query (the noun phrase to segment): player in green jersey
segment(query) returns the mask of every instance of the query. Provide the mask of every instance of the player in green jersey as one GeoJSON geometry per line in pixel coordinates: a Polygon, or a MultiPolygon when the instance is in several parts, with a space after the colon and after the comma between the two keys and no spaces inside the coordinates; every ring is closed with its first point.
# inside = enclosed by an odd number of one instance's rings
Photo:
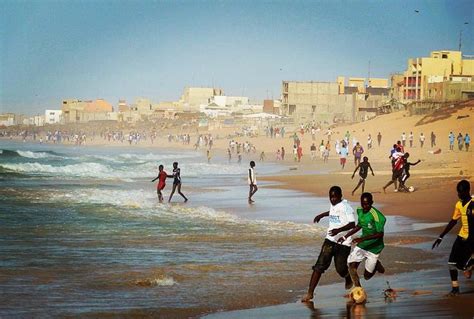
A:
{"type": "Polygon", "coordinates": [[[354,234],[362,229],[362,236],[351,241],[356,245],[353,249],[347,260],[349,267],[349,272],[355,286],[361,286],[357,270],[360,263],[365,259],[365,267],[364,278],[369,281],[377,271],[384,274],[385,270],[381,263],[378,259],[380,254],[384,247],[383,237],[384,235],[384,227],[386,220],[385,216],[373,206],[373,198],[371,193],[366,192],[361,195],[361,208],[357,209],[358,222],[357,226],[347,233],[341,240],[354,234]]]}

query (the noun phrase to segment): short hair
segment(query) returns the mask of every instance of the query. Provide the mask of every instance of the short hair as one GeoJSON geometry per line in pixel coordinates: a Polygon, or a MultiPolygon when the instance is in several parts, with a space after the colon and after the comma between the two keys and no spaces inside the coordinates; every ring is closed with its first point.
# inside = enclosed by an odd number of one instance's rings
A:
{"type": "Polygon", "coordinates": [[[173,162],[173,165],[178,165],[178,162],[173,162]]]}
{"type": "Polygon", "coordinates": [[[165,167],[163,165],[159,165],[159,169],[161,169],[165,167]]]}
{"type": "Polygon", "coordinates": [[[366,160],[368,160],[368,158],[369,157],[365,156],[363,158],[364,162],[366,160]]]}
{"type": "Polygon", "coordinates": [[[338,195],[342,196],[342,191],[341,187],[337,186],[332,186],[329,191],[329,193],[333,192],[338,195]]]}
{"type": "Polygon", "coordinates": [[[250,161],[250,166],[254,166],[255,164],[255,162],[254,161],[250,161]]]}
{"type": "Polygon", "coordinates": [[[470,182],[466,180],[461,180],[457,185],[457,191],[460,192],[466,191],[470,191],[470,182]]]}
{"type": "Polygon", "coordinates": [[[373,202],[373,198],[372,194],[368,192],[364,192],[361,196],[360,199],[362,200],[363,198],[367,198],[372,204],[373,202]]]}

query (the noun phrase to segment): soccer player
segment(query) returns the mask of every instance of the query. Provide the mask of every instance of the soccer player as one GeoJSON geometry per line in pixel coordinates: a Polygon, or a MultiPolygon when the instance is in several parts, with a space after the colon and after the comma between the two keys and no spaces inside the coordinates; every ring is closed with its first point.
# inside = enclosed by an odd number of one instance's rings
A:
{"type": "Polygon", "coordinates": [[[252,199],[252,197],[257,191],[258,190],[256,177],[254,168],[255,166],[255,162],[253,161],[250,162],[250,167],[248,170],[248,175],[249,193],[248,200],[249,204],[254,202],[252,199]]]}
{"type": "Polygon", "coordinates": [[[448,296],[457,296],[460,292],[458,280],[458,269],[464,271],[465,278],[471,278],[474,261],[471,256],[474,252],[474,218],[473,214],[474,204],[470,192],[470,183],[466,180],[461,180],[457,185],[457,191],[459,200],[455,205],[454,213],[451,220],[443,231],[435,241],[432,246],[432,250],[442,242],[444,236],[456,225],[458,220],[461,219],[461,228],[452,247],[448,262],[450,275],[451,279],[452,289],[448,296]]]}
{"type": "Polygon", "coordinates": [[[361,286],[357,270],[361,262],[365,260],[365,266],[364,279],[368,280],[373,277],[376,272],[384,273],[386,271],[379,260],[380,254],[384,247],[384,243],[383,239],[384,233],[384,227],[386,220],[385,216],[377,209],[373,206],[373,198],[372,194],[366,192],[361,195],[361,208],[357,208],[358,223],[356,227],[349,231],[346,235],[339,239],[340,243],[357,232],[362,229],[362,236],[351,241],[356,245],[350,254],[347,261],[349,266],[349,273],[354,284],[357,288],[361,286]]]}
{"type": "Polygon", "coordinates": [[[365,186],[365,181],[368,175],[368,170],[370,169],[374,177],[374,173],[372,168],[368,160],[368,157],[364,156],[363,158],[363,162],[359,163],[359,164],[355,169],[351,178],[353,179],[356,172],[359,170],[359,173],[360,179],[357,185],[353,191],[352,190],[352,194],[353,196],[355,192],[362,184],[362,192],[364,192],[365,186]]]}
{"type": "Polygon", "coordinates": [[[347,231],[355,227],[355,220],[353,210],[346,200],[342,200],[342,189],[338,186],[332,186],[329,191],[329,197],[331,205],[329,210],[318,215],[314,219],[313,223],[318,223],[324,217],[329,217],[329,226],[327,230],[327,234],[320,251],[316,264],[312,267],[313,271],[311,277],[307,294],[300,300],[303,302],[308,302],[314,298],[314,291],[322,275],[329,267],[333,258],[337,273],[343,278],[345,278],[345,288],[350,289],[353,284],[348,271],[347,262],[347,257],[349,256],[351,239],[350,236],[346,236],[345,240],[338,242],[342,236],[342,232],[347,231]]]}

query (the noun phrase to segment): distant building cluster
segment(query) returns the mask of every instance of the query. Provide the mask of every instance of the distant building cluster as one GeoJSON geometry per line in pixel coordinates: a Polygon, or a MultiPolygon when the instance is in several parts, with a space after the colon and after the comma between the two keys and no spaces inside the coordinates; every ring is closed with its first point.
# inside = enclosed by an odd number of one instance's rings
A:
{"type": "Polygon", "coordinates": [[[474,98],[474,59],[462,57],[462,51],[432,51],[429,57],[409,58],[407,64],[407,68],[403,73],[390,75],[390,79],[367,77],[350,77],[338,76],[335,82],[301,81],[282,81],[281,98],[255,102],[244,96],[226,96],[221,88],[195,87],[187,87],[178,101],[164,101],[155,103],[146,98],[140,98],[130,105],[124,100],[119,100],[115,110],[111,103],[103,99],[83,101],[76,99],[66,99],[61,102],[60,109],[46,109],[43,115],[37,115],[30,117],[13,113],[0,114],[0,126],[22,125],[41,126],[48,124],[57,124],[84,123],[100,121],[108,121],[134,123],[141,121],[154,121],[164,118],[170,119],[191,117],[200,118],[203,123],[209,119],[225,119],[231,117],[269,118],[286,117],[297,122],[314,121],[331,123],[362,121],[384,112],[404,107],[409,104],[438,103],[461,101],[474,98]]]}

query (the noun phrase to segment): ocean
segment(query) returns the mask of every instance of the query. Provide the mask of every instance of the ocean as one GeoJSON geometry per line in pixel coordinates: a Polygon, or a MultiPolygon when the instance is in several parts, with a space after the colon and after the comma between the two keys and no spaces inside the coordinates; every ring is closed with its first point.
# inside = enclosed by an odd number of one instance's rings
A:
{"type": "MultiPolygon", "coordinates": [[[[323,238],[324,227],[310,224],[316,211],[327,209],[328,201],[293,192],[262,187],[255,196],[256,205],[249,205],[246,200],[248,189],[246,177],[247,164],[227,163],[225,158],[214,158],[210,164],[201,152],[109,147],[81,147],[0,141],[0,256],[0,317],[8,317],[146,314],[186,313],[186,309],[224,309],[238,297],[240,287],[253,286],[258,273],[270,272],[272,276],[279,276],[279,272],[288,272],[286,265],[297,259],[311,265],[315,256],[307,250],[323,238]],[[158,204],[155,183],[150,182],[156,176],[159,163],[171,174],[173,161],[178,161],[181,168],[183,191],[189,199],[188,204],[176,193],[171,204],[158,204]]],[[[257,175],[277,174],[285,168],[274,164],[257,163],[257,175]]],[[[172,180],[168,179],[164,195],[167,200],[172,184],[172,180]]]]}
{"type": "MultiPolygon", "coordinates": [[[[325,234],[327,219],[316,225],[311,222],[315,215],[329,209],[329,200],[294,191],[272,188],[272,184],[259,180],[259,191],[254,195],[255,205],[247,204],[248,189],[247,180],[248,157],[241,165],[216,156],[209,163],[202,152],[132,147],[84,147],[20,142],[1,140],[0,148],[0,317],[65,317],[139,316],[173,318],[185,318],[199,314],[285,302],[294,297],[293,287],[300,287],[308,280],[325,234]],[[155,179],[160,163],[171,174],[173,161],[178,161],[181,169],[183,193],[190,199],[186,204],[176,192],[171,203],[158,204],[155,179]]],[[[432,223],[422,223],[398,216],[387,216],[386,234],[439,226],[432,223]]],[[[256,162],[257,177],[267,175],[291,174],[287,167],[271,163],[256,162]]],[[[164,194],[166,201],[171,190],[172,180],[168,179],[164,194]]]]}

